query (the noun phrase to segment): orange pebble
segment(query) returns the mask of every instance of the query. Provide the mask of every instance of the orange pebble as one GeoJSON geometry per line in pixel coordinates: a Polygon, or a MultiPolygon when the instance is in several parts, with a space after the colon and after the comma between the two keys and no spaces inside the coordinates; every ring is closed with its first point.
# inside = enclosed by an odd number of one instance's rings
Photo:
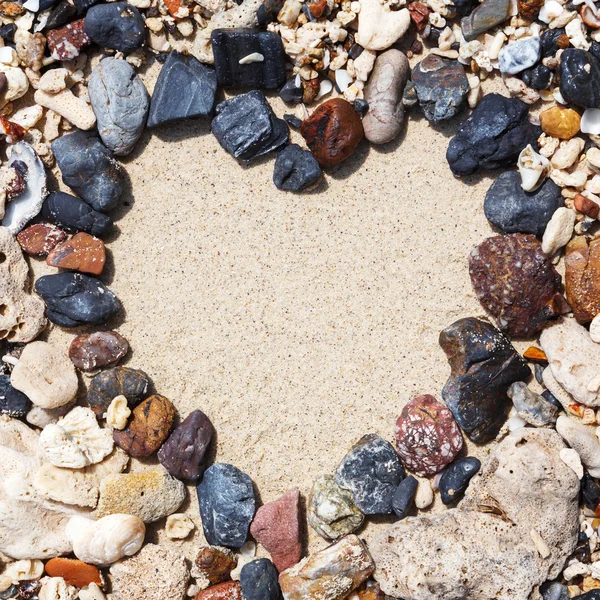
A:
{"type": "Polygon", "coordinates": [[[547,362],[548,360],[546,354],[539,348],[531,346],[524,352],[523,356],[528,360],[536,362],[547,362]]]}
{"type": "Polygon", "coordinates": [[[46,563],[45,568],[46,573],[51,577],[62,577],[67,584],[80,588],[88,585],[93,582],[102,587],[103,583],[99,569],[94,566],[76,559],[60,558],[53,558],[46,563]]]}

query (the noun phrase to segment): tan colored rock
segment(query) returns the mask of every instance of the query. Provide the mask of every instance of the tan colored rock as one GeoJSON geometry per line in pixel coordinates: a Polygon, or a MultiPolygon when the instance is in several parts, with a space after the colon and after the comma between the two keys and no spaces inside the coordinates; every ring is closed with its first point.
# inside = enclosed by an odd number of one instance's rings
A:
{"type": "Polygon", "coordinates": [[[192,520],[188,516],[183,513],[176,513],[168,516],[166,521],[165,530],[166,534],[169,539],[184,539],[194,530],[195,526],[192,520]]]}
{"type": "Polygon", "coordinates": [[[408,9],[391,10],[390,2],[383,2],[379,0],[360,0],[360,11],[358,19],[358,31],[355,38],[357,43],[369,50],[384,50],[388,48],[401,38],[408,29],[411,21],[408,9]]]}
{"type": "Polygon", "coordinates": [[[52,69],[45,72],[40,79],[38,84],[38,88],[50,94],[56,94],[63,90],[67,87],[67,79],[69,75],[69,71],[64,68],[59,68],[55,69],[52,69]]]}
{"type": "Polygon", "coordinates": [[[78,597],[78,592],[77,588],[66,583],[62,577],[50,577],[44,580],[42,587],[39,593],[39,600],[74,600],[78,597]]]}
{"type": "Polygon", "coordinates": [[[565,286],[566,298],[577,321],[582,324],[588,324],[600,311],[600,240],[587,238],[583,236],[577,236],[566,246],[565,257],[565,286]]]}
{"type": "Polygon", "coordinates": [[[556,423],[556,430],[569,445],[572,449],[576,451],[587,470],[592,477],[600,477],[600,441],[596,435],[595,431],[595,427],[583,424],[568,416],[563,414],[558,419],[556,423]]]}
{"type": "Polygon", "coordinates": [[[35,93],[34,98],[36,103],[55,112],[60,115],[70,123],[82,130],[88,130],[93,128],[96,123],[96,118],[92,108],[85,100],[74,95],[71,90],[66,89],[54,94],[50,94],[39,88],[35,93]]]}

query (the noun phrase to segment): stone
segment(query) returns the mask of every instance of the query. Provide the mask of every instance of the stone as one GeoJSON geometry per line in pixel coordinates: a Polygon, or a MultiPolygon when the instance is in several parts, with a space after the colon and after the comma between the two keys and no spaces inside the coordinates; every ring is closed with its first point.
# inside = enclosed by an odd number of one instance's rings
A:
{"type": "Polygon", "coordinates": [[[573,138],[580,131],[581,117],[578,112],[573,109],[557,105],[541,112],[540,117],[540,123],[543,132],[551,136],[566,140],[573,138]]]}
{"type": "Polygon", "coordinates": [[[401,38],[409,28],[411,20],[409,11],[404,8],[397,10],[391,10],[389,3],[383,3],[376,0],[360,0],[360,9],[358,21],[358,30],[355,36],[355,41],[365,49],[377,51],[386,50],[401,38]]]}
{"type": "Polygon", "coordinates": [[[580,324],[586,324],[593,320],[600,312],[600,241],[582,236],[576,236],[567,245],[565,253],[565,292],[567,301],[572,310],[574,316],[580,324]]]}
{"type": "Polygon", "coordinates": [[[44,578],[44,581],[27,582],[19,584],[19,596],[22,598],[28,598],[37,597],[41,600],[58,600],[56,599],[74,600],[78,597],[78,589],[69,585],[61,578],[51,578],[44,578]]]}
{"type": "Polygon", "coordinates": [[[389,49],[377,57],[371,74],[364,92],[365,99],[369,104],[369,109],[363,120],[364,135],[371,143],[382,144],[390,142],[400,134],[404,121],[404,107],[402,101],[403,94],[410,74],[410,66],[406,55],[401,51],[394,49],[389,49]]]}
{"type": "Polygon", "coordinates": [[[415,398],[405,405],[396,423],[396,449],[401,460],[405,467],[414,472],[421,475],[430,475],[438,472],[455,459],[463,445],[462,435],[450,410],[440,403],[432,395],[423,395],[415,398]]]}
{"type": "Polygon", "coordinates": [[[239,158],[243,160],[252,160],[264,155],[280,147],[288,141],[289,132],[286,122],[275,116],[263,93],[256,89],[245,94],[236,96],[217,105],[216,115],[211,124],[211,130],[223,148],[229,152],[234,158],[239,158]]]}
{"type": "Polygon", "coordinates": [[[140,48],[145,43],[146,33],[144,18],[136,8],[127,2],[116,2],[112,3],[104,3],[93,6],[87,12],[85,20],[85,32],[94,43],[107,50],[116,50],[128,54],[140,48]]]}
{"type": "Polygon", "coordinates": [[[278,499],[262,506],[258,509],[250,527],[250,533],[270,554],[277,571],[282,572],[298,563],[302,556],[302,549],[299,508],[300,494],[299,489],[291,489],[278,499]]]}
{"type": "Polygon", "coordinates": [[[600,61],[587,51],[575,48],[567,48],[560,56],[560,92],[562,96],[568,103],[585,108],[596,108],[600,103],[600,61]]]}
{"type": "Polygon", "coordinates": [[[521,72],[521,78],[525,85],[536,90],[545,90],[550,88],[553,80],[553,73],[549,68],[542,64],[537,64],[537,65],[521,72]]]}
{"type": "MultiPolygon", "coordinates": [[[[52,142],[51,147],[62,175],[63,182],[71,188],[86,202],[95,210],[104,211],[110,210],[115,207],[124,189],[123,170],[117,161],[113,158],[111,153],[101,142],[94,132],[79,131],[58,138],[52,142]]],[[[119,2],[100,6],[116,6],[119,2]]]]}
{"type": "Polygon", "coordinates": [[[399,519],[403,519],[407,514],[413,505],[419,483],[415,477],[410,475],[401,481],[394,493],[392,501],[392,507],[395,514],[399,519]]]}
{"type": "Polygon", "coordinates": [[[66,232],[53,224],[40,223],[29,226],[20,232],[17,236],[17,240],[23,251],[31,256],[44,257],[57,245],[66,240],[67,236],[66,232]]]}
{"type": "Polygon", "coordinates": [[[82,325],[99,325],[104,324],[116,315],[121,309],[120,303],[114,294],[99,279],[79,273],[64,272],[57,274],[44,276],[35,281],[35,290],[42,298],[46,305],[46,315],[50,321],[63,327],[74,327],[82,325]]]}
{"type": "Polygon", "coordinates": [[[73,339],[69,348],[69,357],[77,369],[87,372],[94,371],[100,368],[113,366],[121,360],[127,354],[129,347],[127,340],[115,331],[101,331],[88,334],[82,334],[73,339]]]}
{"type": "Polygon", "coordinates": [[[126,427],[132,412],[129,408],[127,398],[122,395],[114,397],[105,414],[106,418],[106,426],[111,429],[123,430],[126,427]]]}
{"type": "Polygon", "coordinates": [[[103,241],[84,232],[80,232],[68,240],[57,245],[47,256],[46,263],[50,266],[96,275],[100,275],[103,271],[106,259],[106,254],[103,241]]]}
{"type": "Polygon", "coordinates": [[[510,397],[517,412],[520,417],[529,424],[536,427],[543,427],[555,423],[559,412],[558,408],[553,404],[549,402],[542,396],[529,389],[526,383],[519,381],[510,385],[507,391],[508,396],[510,397]]]}
{"type": "Polygon", "coordinates": [[[449,505],[461,499],[467,488],[471,479],[481,468],[481,463],[476,457],[465,457],[455,461],[442,472],[438,484],[442,501],[445,505],[449,505]]]}
{"type": "Polygon", "coordinates": [[[91,104],[96,116],[99,135],[104,145],[115,155],[126,155],[130,153],[143,132],[150,105],[150,98],[142,81],[133,68],[127,61],[119,59],[105,58],[93,69],[88,82],[88,91],[91,104]]]}
{"type": "Polygon", "coordinates": [[[197,493],[205,538],[209,544],[239,549],[246,541],[250,524],[254,516],[256,504],[252,482],[248,476],[232,465],[221,463],[215,463],[206,470],[203,478],[197,487],[197,493]]]}
{"type": "Polygon", "coordinates": [[[217,85],[216,73],[213,69],[201,63],[193,56],[183,54],[173,50],[169,54],[160,71],[152,96],[148,118],[147,126],[152,127],[182,119],[206,117],[212,114],[214,108],[217,85]]]}
{"type": "Polygon", "coordinates": [[[116,444],[131,456],[137,458],[146,458],[156,453],[168,437],[173,427],[176,411],[172,403],[166,397],[156,394],[147,398],[134,409],[128,426],[122,430],[114,430],[113,437],[116,444]]]}
{"type": "Polygon", "coordinates": [[[241,593],[241,588],[239,583],[235,581],[231,581],[214,586],[200,592],[195,596],[194,600],[243,600],[241,593]]]}
{"type": "Polygon", "coordinates": [[[318,185],[322,178],[322,172],[318,162],[310,151],[302,148],[296,144],[289,144],[278,153],[275,161],[273,179],[276,187],[281,190],[295,192],[300,192],[311,189],[318,185]]]}
{"type": "Polygon", "coordinates": [[[573,204],[575,209],[579,212],[593,219],[597,219],[600,212],[600,205],[594,201],[581,194],[577,194],[573,200],[573,204]]]}
{"type": "Polygon", "coordinates": [[[388,527],[371,542],[369,547],[377,568],[374,576],[385,594],[408,600],[446,600],[450,598],[458,600],[527,600],[537,594],[537,589],[544,581],[558,577],[567,558],[576,546],[578,529],[578,480],[576,475],[558,456],[564,444],[554,430],[521,428],[504,438],[496,447],[468,488],[464,498],[458,506],[435,516],[429,515],[400,521],[388,527]]]}
{"type": "Polygon", "coordinates": [[[352,493],[355,504],[363,514],[392,514],[392,497],[397,486],[404,476],[404,470],[392,445],[388,442],[375,434],[369,434],[364,436],[355,444],[342,460],[336,471],[335,476],[336,483],[341,487],[348,490],[352,493]]]}
{"type": "Polygon", "coordinates": [[[62,351],[46,342],[36,341],[25,346],[17,364],[11,374],[11,384],[17,390],[25,394],[34,404],[43,408],[56,408],[69,403],[75,398],[78,388],[78,381],[74,367],[62,351]]]}
{"type": "Polygon", "coordinates": [[[77,8],[66,0],[61,0],[52,9],[47,19],[45,29],[49,36],[50,31],[59,28],[73,20],[77,15],[77,8]]]}
{"type": "Polygon", "coordinates": [[[241,570],[240,581],[242,596],[245,600],[281,600],[283,599],[280,587],[278,581],[278,571],[270,560],[262,558],[247,563],[241,570]]]}
{"type": "Polygon", "coordinates": [[[83,231],[95,236],[101,236],[106,233],[112,228],[113,222],[111,218],[104,214],[95,210],[83,200],[69,194],[62,192],[53,192],[46,199],[42,207],[42,213],[43,217],[63,227],[83,231]]]}
{"type": "Polygon", "coordinates": [[[507,391],[511,383],[529,378],[530,372],[526,362],[513,347],[507,337],[489,323],[480,319],[466,318],[455,322],[440,333],[439,342],[447,356],[451,371],[450,375],[442,391],[442,397],[461,428],[471,440],[477,443],[484,443],[493,440],[500,430],[506,418],[510,404],[507,391]]]}
{"type": "Polygon", "coordinates": [[[556,255],[569,241],[573,233],[576,219],[575,212],[567,207],[562,207],[556,210],[548,224],[542,238],[542,250],[547,256],[552,257],[556,255]]]}
{"type": "Polygon", "coordinates": [[[563,414],[558,417],[556,424],[556,430],[562,437],[578,454],[589,475],[596,478],[600,477],[600,442],[595,433],[595,428],[577,421],[563,414]]]}
{"type": "Polygon", "coordinates": [[[56,60],[72,60],[78,56],[83,48],[89,45],[92,41],[88,34],[84,30],[85,19],[80,19],[71,22],[60,28],[55,28],[47,32],[47,39],[48,49],[52,57],[56,60]]]}
{"type": "Polygon", "coordinates": [[[500,329],[514,338],[530,337],[544,327],[548,321],[566,313],[569,309],[561,293],[561,278],[549,258],[542,250],[541,243],[531,234],[512,234],[488,238],[473,250],[469,258],[469,271],[473,288],[480,302],[498,323],[500,329]]]}
{"type": "Polygon", "coordinates": [[[199,410],[195,410],[187,416],[184,420],[173,432],[158,452],[158,459],[171,475],[179,479],[195,481],[200,478],[204,470],[204,458],[214,435],[214,428],[208,417],[199,410]]]}
{"type": "Polygon", "coordinates": [[[235,28],[233,29],[216,29],[212,31],[211,38],[215,69],[218,82],[220,86],[272,90],[281,88],[285,82],[286,76],[285,54],[281,37],[278,33],[253,29],[235,28]]]}
{"type": "Polygon", "coordinates": [[[334,540],[349,534],[359,528],[365,517],[355,504],[351,493],[339,486],[332,475],[325,475],[316,480],[309,494],[307,514],[309,524],[319,535],[325,538],[334,540]]]}
{"type": "Polygon", "coordinates": [[[29,272],[29,267],[14,236],[8,228],[0,226],[0,340],[5,339],[11,342],[29,342],[39,335],[46,325],[46,320],[44,316],[44,304],[39,298],[30,293],[29,272]]]}
{"type": "Polygon", "coordinates": [[[173,513],[166,518],[165,531],[167,537],[172,540],[181,540],[187,538],[191,532],[196,528],[193,522],[188,516],[183,513],[173,513]]]}
{"type": "Polygon", "coordinates": [[[229,549],[208,546],[201,549],[196,556],[194,564],[201,577],[205,579],[211,587],[229,580],[231,572],[237,567],[237,559],[234,554],[229,549]]]}
{"type": "Polygon", "coordinates": [[[471,41],[509,18],[510,6],[509,0],[485,0],[468,15],[461,20],[461,27],[463,35],[466,41],[471,41]]]}
{"type": "Polygon", "coordinates": [[[544,0],[518,0],[517,3],[519,14],[526,19],[531,20],[535,20],[538,15],[540,9],[544,4],[544,0]]]}
{"type": "Polygon", "coordinates": [[[9,416],[15,418],[21,418],[25,417],[33,405],[27,396],[12,386],[9,375],[0,375],[0,414],[9,416]]]}
{"type": "Polygon", "coordinates": [[[508,171],[499,175],[493,182],[486,194],[484,202],[484,212],[487,219],[503,233],[530,233],[541,237],[556,210],[564,205],[564,200],[561,194],[561,189],[549,178],[545,180],[541,186],[531,192],[524,191],[521,185],[521,175],[515,171],[508,171]]]}
{"type": "Polygon", "coordinates": [[[492,169],[509,165],[515,163],[522,149],[529,144],[536,148],[540,130],[528,120],[528,106],[516,98],[507,98],[493,93],[484,96],[470,116],[460,125],[457,133],[450,142],[446,156],[452,172],[459,176],[469,175],[480,169],[492,169]]]}
{"type": "Polygon", "coordinates": [[[360,539],[354,535],[349,535],[332,545],[309,556],[296,565],[280,575],[279,581],[285,600],[318,600],[322,598],[329,600],[342,600],[363,583],[375,571],[375,564],[368,551],[360,539]]]}
{"type": "Polygon", "coordinates": [[[327,101],[318,106],[309,117],[304,120],[300,131],[311,151],[321,166],[334,166],[346,160],[354,151],[363,137],[363,127],[360,118],[350,103],[341,98],[335,98],[327,101]]]}
{"type": "Polygon", "coordinates": [[[299,76],[294,76],[286,82],[279,92],[279,96],[285,103],[295,105],[301,103],[303,99],[303,88],[299,76]]]}
{"type": "Polygon", "coordinates": [[[514,75],[532,67],[541,59],[541,42],[539,37],[534,36],[515,41],[504,46],[500,51],[498,58],[501,73],[509,75],[514,75]]]}
{"type": "Polygon", "coordinates": [[[126,367],[115,367],[101,372],[93,378],[89,386],[87,399],[90,406],[97,416],[102,417],[115,397],[122,395],[126,397],[130,408],[134,408],[149,395],[150,379],[146,372],[126,367]]]}
{"type": "Polygon", "coordinates": [[[118,473],[108,475],[101,480],[98,504],[93,516],[98,519],[111,514],[128,514],[137,516],[145,523],[153,523],[176,512],[184,501],[187,495],[184,484],[167,473],[163,468],[159,466],[136,472],[122,474],[118,473]]]}
{"type": "Polygon", "coordinates": [[[429,121],[438,122],[452,118],[460,111],[464,104],[470,90],[470,86],[463,67],[458,61],[445,59],[434,54],[430,54],[412,69],[412,80],[415,86],[420,107],[429,121]]]}
{"type": "Polygon", "coordinates": [[[82,588],[95,582],[99,587],[103,585],[101,574],[97,567],[85,563],[76,559],[58,557],[50,560],[45,564],[45,572],[51,577],[61,577],[67,584],[78,588],[82,588]]]}

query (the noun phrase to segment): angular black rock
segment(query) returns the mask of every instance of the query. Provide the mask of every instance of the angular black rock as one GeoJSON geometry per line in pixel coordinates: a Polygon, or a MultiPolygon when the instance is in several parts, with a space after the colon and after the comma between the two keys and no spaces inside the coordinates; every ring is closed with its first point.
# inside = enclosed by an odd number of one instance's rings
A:
{"type": "MultiPolygon", "coordinates": [[[[562,406],[558,399],[554,397],[554,396],[549,390],[545,390],[541,395],[546,401],[555,406],[559,409],[562,409],[562,406]]],[[[543,368],[540,364],[539,366],[543,369],[543,368]]],[[[543,384],[543,379],[542,382],[543,384]]]]}
{"type": "Polygon", "coordinates": [[[162,68],[156,83],[152,97],[147,125],[151,127],[181,119],[202,117],[211,115],[214,108],[217,85],[216,73],[213,69],[199,62],[195,57],[172,51],[168,56],[162,68]]]}
{"type": "Polygon", "coordinates": [[[537,90],[549,89],[552,81],[552,73],[550,69],[542,64],[535,65],[536,66],[521,72],[520,77],[527,86],[537,90]]]}
{"type": "Polygon", "coordinates": [[[442,391],[444,401],[453,414],[459,425],[473,442],[484,443],[495,438],[503,424],[511,404],[507,394],[507,389],[513,382],[527,380],[531,374],[526,362],[516,351],[507,337],[489,323],[475,318],[465,318],[457,321],[441,332],[439,342],[447,356],[451,369],[451,374],[442,391]]]}
{"type": "Polygon", "coordinates": [[[211,422],[205,414],[199,410],[195,410],[187,416],[181,424],[174,430],[158,452],[158,459],[171,475],[182,480],[196,480],[204,473],[203,460],[214,434],[214,428],[211,422]]]}
{"type": "Polygon", "coordinates": [[[50,14],[44,28],[45,31],[59,28],[74,20],[77,14],[77,8],[67,0],[64,0],[57,5],[56,5],[50,14]]]}
{"type": "Polygon", "coordinates": [[[560,48],[559,47],[557,42],[560,37],[566,33],[564,28],[559,29],[548,29],[542,33],[540,37],[541,47],[541,58],[546,58],[555,55],[560,48]]]}
{"type": "Polygon", "coordinates": [[[279,573],[271,561],[265,558],[261,558],[250,562],[244,565],[240,573],[240,582],[242,597],[246,600],[282,600],[282,593],[278,581],[279,573]]]}
{"type": "Polygon", "coordinates": [[[418,480],[411,475],[409,475],[401,481],[393,495],[392,502],[392,507],[394,512],[399,519],[404,518],[413,505],[418,485],[418,480]]]}
{"type": "Polygon", "coordinates": [[[144,19],[137,8],[126,2],[101,3],[91,7],[86,14],[84,30],[91,40],[103,48],[120,51],[127,54],[136,50],[142,46],[146,37],[146,29],[144,19]]]}
{"type": "Polygon", "coordinates": [[[232,465],[221,463],[215,463],[205,471],[202,481],[197,487],[197,492],[204,533],[208,544],[223,546],[231,548],[239,548],[246,542],[250,524],[255,514],[256,502],[252,482],[248,476],[232,465]]]}
{"type": "Polygon", "coordinates": [[[96,210],[101,211],[106,211],[115,207],[124,189],[123,172],[121,166],[113,157],[111,153],[102,143],[94,132],[79,131],[58,138],[52,142],[51,146],[63,178],[64,183],[74,190],[80,197],[96,210]]]}
{"type": "Polygon", "coordinates": [[[276,20],[278,14],[283,7],[284,3],[284,0],[264,0],[257,12],[257,20],[259,26],[264,27],[269,23],[276,20]]]}
{"type": "Polygon", "coordinates": [[[475,456],[458,459],[446,468],[442,473],[438,483],[442,501],[446,506],[461,499],[468,486],[470,480],[479,470],[482,464],[475,456]]]}
{"type": "Polygon", "coordinates": [[[542,596],[542,600],[569,600],[568,587],[558,582],[546,582],[540,586],[540,592],[542,596]]]}
{"type": "Polygon", "coordinates": [[[452,5],[456,8],[457,16],[465,16],[471,13],[475,7],[479,4],[477,0],[453,0],[452,5]]]}
{"type": "Polygon", "coordinates": [[[284,114],[283,118],[288,125],[295,128],[299,129],[302,125],[302,121],[294,115],[290,114],[284,114]]]}
{"type": "Polygon", "coordinates": [[[581,481],[580,494],[582,503],[591,510],[594,511],[600,503],[600,485],[597,480],[591,477],[588,473],[584,473],[584,476],[581,481]]]}
{"type": "Polygon", "coordinates": [[[85,232],[95,236],[99,237],[106,233],[112,227],[113,223],[112,219],[106,215],[93,209],[91,206],[79,198],[62,192],[52,192],[45,200],[43,204],[41,213],[43,218],[63,227],[85,232]]]}
{"type": "Polygon", "coordinates": [[[288,104],[296,105],[302,102],[304,91],[298,76],[296,76],[288,80],[279,91],[279,95],[282,100],[288,104]]]}
{"type": "Polygon", "coordinates": [[[580,49],[568,48],[561,54],[560,71],[560,93],[567,102],[586,108],[597,108],[600,104],[600,61],[590,53],[580,49]]]}
{"type": "Polygon", "coordinates": [[[568,560],[569,562],[571,557],[580,562],[584,564],[589,564],[592,562],[591,557],[591,553],[589,539],[585,532],[580,532],[578,536],[577,544],[575,548],[571,554],[568,560]]]}
{"type": "Polygon", "coordinates": [[[100,3],[100,0],[73,0],[73,3],[77,10],[77,15],[83,15],[93,6],[100,3]]]}
{"type": "Polygon", "coordinates": [[[284,84],[286,76],[285,55],[281,38],[278,34],[273,32],[240,28],[238,29],[217,29],[212,32],[211,37],[215,68],[219,85],[226,87],[233,86],[237,87],[274,90],[279,88],[284,84]],[[257,53],[262,56],[264,60],[253,60],[244,63],[245,58],[257,53]]]}
{"type": "Polygon", "coordinates": [[[46,305],[46,315],[50,321],[63,327],[73,327],[83,325],[97,325],[104,324],[118,313],[121,307],[120,303],[114,294],[97,278],[78,273],[64,272],[56,274],[43,276],[35,282],[35,290],[42,298],[46,305]]]}
{"type": "Polygon", "coordinates": [[[537,236],[542,236],[550,219],[556,210],[564,205],[564,200],[561,194],[561,189],[549,178],[536,190],[532,192],[525,192],[521,186],[521,176],[517,171],[503,172],[496,178],[488,190],[484,202],[484,212],[487,219],[503,233],[531,233],[537,236]]]}
{"type": "Polygon", "coordinates": [[[528,121],[528,106],[517,98],[506,98],[497,94],[487,94],[480,102],[468,119],[462,122],[455,137],[450,141],[446,156],[452,172],[459,176],[469,175],[481,168],[491,169],[515,163],[521,150],[530,143],[536,149],[541,129],[528,121]]]}
{"type": "Polygon", "coordinates": [[[274,167],[273,181],[278,189],[295,192],[299,192],[312,187],[318,183],[322,176],[322,171],[318,162],[310,151],[302,148],[296,144],[290,144],[278,153],[274,167]]]}
{"type": "Polygon", "coordinates": [[[392,513],[392,500],[397,487],[405,474],[396,452],[391,444],[376,434],[368,434],[359,440],[346,455],[338,467],[335,474],[335,481],[341,488],[349,490],[352,494],[356,505],[362,513],[367,515],[392,513]]]}
{"type": "Polygon", "coordinates": [[[365,100],[360,98],[354,99],[353,106],[354,110],[358,113],[362,119],[367,113],[369,109],[369,103],[365,100]]]}
{"type": "Polygon", "coordinates": [[[217,105],[216,111],[217,115],[213,120],[211,126],[212,131],[222,147],[235,157],[245,160],[252,160],[274,150],[288,142],[289,132],[286,122],[275,116],[263,93],[256,89],[245,94],[229,99],[217,105]]]}
{"type": "Polygon", "coordinates": [[[0,413],[11,417],[18,418],[25,417],[31,408],[32,404],[28,397],[23,393],[16,389],[10,384],[10,375],[0,375],[0,413]]]}
{"type": "Polygon", "coordinates": [[[113,399],[117,396],[122,395],[126,397],[129,408],[133,409],[149,395],[150,377],[143,371],[126,367],[114,367],[101,372],[92,379],[89,385],[87,399],[90,407],[96,415],[101,416],[106,412],[113,399]]]}

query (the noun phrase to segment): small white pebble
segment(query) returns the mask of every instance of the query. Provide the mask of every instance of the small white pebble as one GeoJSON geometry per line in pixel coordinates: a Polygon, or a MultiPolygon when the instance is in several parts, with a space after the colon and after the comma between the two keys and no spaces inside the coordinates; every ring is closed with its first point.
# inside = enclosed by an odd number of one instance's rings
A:
{"type": "Polygon", "coordinates": [[[568,448],[563,448],[559,454],[560,459],[575,472],[579,479],[582,479],[584,472],[583,466],[579,455],[574,449],[568,448]]]}
{"type": "Polygon", "coordinates": [[[239,60],[239,64],[242,65],[259,62],[264,62],[264,55],[261,54],[257,52],[254,52],[244,57],[239,60]]]}

